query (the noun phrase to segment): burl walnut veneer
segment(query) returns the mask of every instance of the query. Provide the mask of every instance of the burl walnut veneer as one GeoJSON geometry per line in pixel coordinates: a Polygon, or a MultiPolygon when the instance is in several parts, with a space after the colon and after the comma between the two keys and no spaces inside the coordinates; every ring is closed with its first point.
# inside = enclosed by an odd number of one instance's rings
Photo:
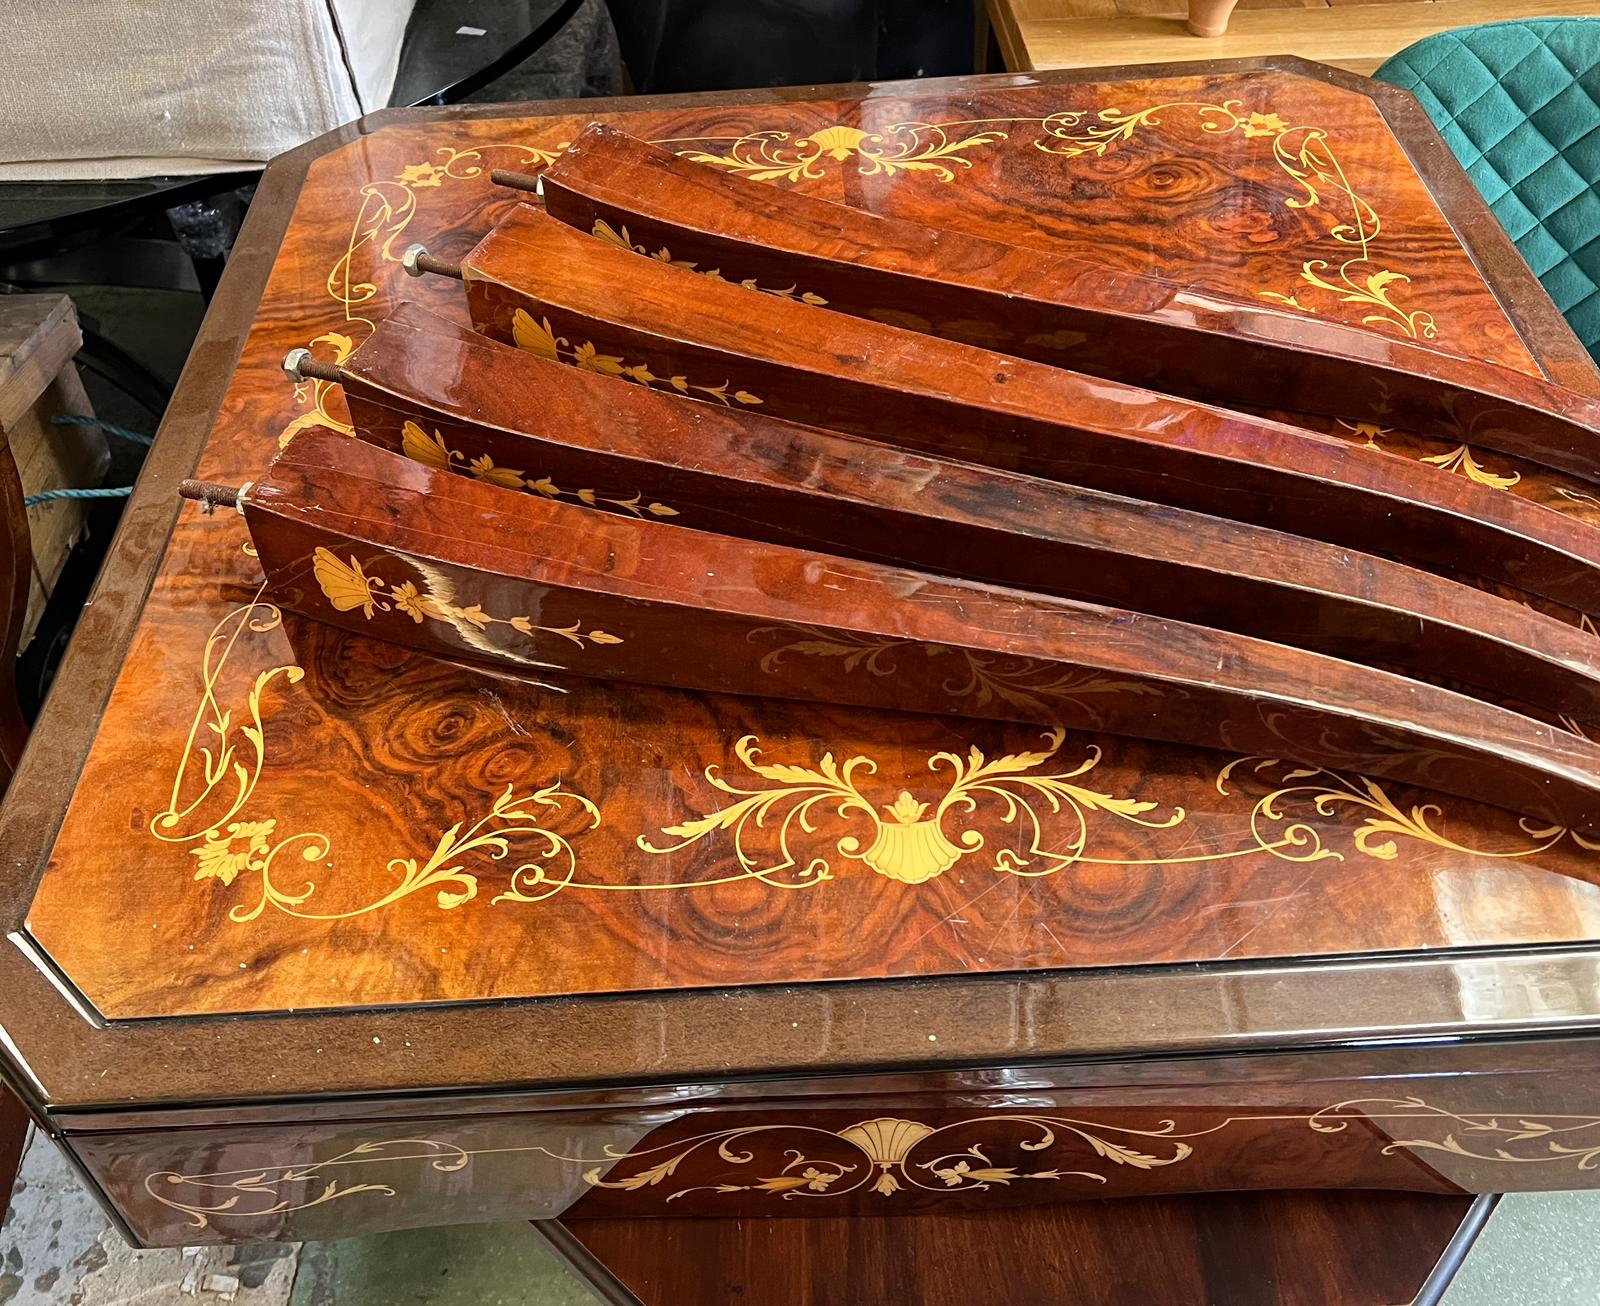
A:
{"type": "Polygon", "coordinates": [[[1525,501],[1316,433],[766,295],[645,259],[577,231],[528,206],[519,206],[461,261],[469,309],[479,330],[545,357],[571,354],[580,365],[712,403],[748,408],[905,447],[1261,525],[1428,567],[1459,568],[1585,610],[1600,610],[1600,540],[1525,501]]]}
{"type": "MultiPolygon", "coordinates": [[[[704,167],[601,123],[589,127],[538,179],[548,213],[586,233],[738,283],[806,295],[806,302],[959,341],[977,339],[1002,352],[1217,404],[1283,409],[1420,429],[1448,421],[1471,429],[1475,443],[1592,481],[1600,480],[1600,401],[1535,377],[1266,304],[1225,299],[1180,281],[1116,272],[1093,262],[1005,244],[787,192],[704,167]]],[[[526,186],[534,180],[501,173],[497,179],[526,186]]]]}
{"type": "Polygon", "coordinates": [[[320,376],[341,381],[357,435],[416,460],[547,498],[562,484],[584,487],[581,505],[685,526],[1128,609],[1465,684],[1586,722],[1596,717],[1600,644],[1592,634],[1510,601],[1382,559],[1265,528],[907,451],[766,416],[758,410],[701,404],[507,348],[414,304],[404,304],[340,366],[315,365],[320,376]]]}

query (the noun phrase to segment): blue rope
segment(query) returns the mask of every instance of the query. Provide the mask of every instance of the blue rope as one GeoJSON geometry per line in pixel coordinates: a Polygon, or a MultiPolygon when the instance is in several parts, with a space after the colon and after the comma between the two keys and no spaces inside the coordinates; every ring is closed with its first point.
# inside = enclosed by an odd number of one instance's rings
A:
{"type": "MultiPolygon", "coordinates": [[[[105,488],[70,488],[45,491],[24,497],[25,508],[51,501],[121,498],[131,495],[132,487],[109,487],[105,488]]],[[[71,415],[60,415],[50,418],[51,424],[60,426],[75,425],[97,428],[112,436],[147,446],[153,443],[152,437],[94,417],[71,415]]]]}
{"type": "Polygon", "coordinates": [[[153,443],[152,437],[94,417],[66,415],[51,418],[52,425],[79,425],[97,428],[113,436],[147,446],[153,443]]]}
{"type": "Polygon", "coordinates": [[[23,502],[26,507],[50,501],[82,499],[115,498],[128,497],[132,492],[132,487],[111,487],[107,488],[59,489],[46,491],[25,497],[23,502]]]}

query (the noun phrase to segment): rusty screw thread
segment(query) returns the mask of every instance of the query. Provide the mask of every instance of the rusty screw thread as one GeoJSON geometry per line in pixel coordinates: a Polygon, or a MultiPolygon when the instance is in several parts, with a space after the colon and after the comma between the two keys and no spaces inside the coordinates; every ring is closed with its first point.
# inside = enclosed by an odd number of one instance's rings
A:
{"type": "Polygon", "coordinates": [[[308,359],[301,364],[299,370],[302,377],[318,379],[334,383],[342,382],[343,375],[342,370],[338,365],[312,359],[308,359]]]}
{"type": "Polygon", "coordinates": [[[425,247],[419,244],[412,244],[405,252],[401,260],[403,268],[408,275],[415,276],[431,273],[448,276],[458,280],[462,279],[463,274],[459,263],[439,258],[428,253],[425,247]]]}
{"type": "Polygon", "coordinates": [[[491,179],[494,183],[512,189],[542,195],[542,180],[536,175],[509,170],[495,169],[490,172],[491,179]]]}
{"type": "Polygon", "coordinates": [[[219,506],[239,509],[248,486],[233,487],[213,482],[191,479],[185,479],[179,483],[178,492],[181,498],[199,502],[205,515],[209,515],[219,506]]]}

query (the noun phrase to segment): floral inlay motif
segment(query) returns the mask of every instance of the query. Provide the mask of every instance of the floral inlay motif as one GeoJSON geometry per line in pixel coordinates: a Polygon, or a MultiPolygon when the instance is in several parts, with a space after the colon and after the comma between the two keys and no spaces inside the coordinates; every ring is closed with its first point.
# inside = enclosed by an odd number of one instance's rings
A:
{"type": "Polygon", "coordinates": [[[571,877],[577,862],[568,838],[550,826],[554,819],[600,824],[599,811],[590,800],[557,782],[519,796],[509,786],[477,821],[453,825],[441,835],[427,860],[397,855],[386,864],[396,883],[375,899],[339,910],[321,911],[307,906],[319,890],[309,876],[313,863],[326,863],[333,851],[328,836],[309,830],[280,835],[277,817],[263,816],[257,789],[267,758],[263,712],[263,695],[276,683],[293,686],[304,677],[301,667],[282,664],[259,671],[249,689],[242,719],[219,696],[219,684],[236,643],[245,634],[265,635],[280,626],[281,611],[258,599],[227,614],[210,633],[203,653],[201,696],[165,807],[151,820],[150,833],[163,843],[187,847],[196,864],[194,878],[230,888],[245,874],[255,879],[256,898],[230,908],[229,919],[241,923],[258,919],[268,908],[304,919],[332,921],[362,915],[431,889],[439,909],[457,908],[477,895],[479,872],[468,869],[468,859],[487,856],[492,862],[522,858],[511,873],[509,887],[493,900],[519,899],[522,884],[535,873],[571,877]],[[281,887],[275,873],[297,860],[308,877],[296,888],[281,887]]]}
{"type": "Polygon", "coordinates": [[[1125,696],[1160,698],[1163,693],[1179,693],[1175,688],[1164,691],[1151,684],[1072,669],[1035,658],[984,653],[965,648],[878,637],[795,624],[754,630],[751,638],[772,634],[800,636],[764,654],[759,666],[770,675],[778,673],[787,657],[837,658],[845,671],[862,671],[877,679],[892,677],[900,665],[899,658],[917,656],[942,660],[951,668],[942,688],[953,697],[981,708],[999,702],[1048,720],[1061,716],[1063,706],[1072,705],[1089,723],[1099,722],[1094,700],[1125,696]]]}
{"type": "Polygon", "coordinates": [[[981,1192],[1031,1182],[1107,1185],[1116,1170],[1154,1171],[1188,1162],[1203,1142],[1249,1125],[1299,1125],[1319,1135],[1345,1134],[1353,1122],[1372,1126],[1382,1156],[1429,1150],[1496,1165],[1551,1165],[1588,1173],[1600,1165],[1600,1117],[1538,1113],[1461,1113],[1411,1097],[1345,1100],[1312,1112],[1240,1114],[1184,1130],[1171,1118],[1149,1128],[1055,1114],[1014,1114],[994,1110],[938,1125],[901,1117],[879,1117],[834,1130],[782,1118],[638,1149],[605,1148],[602,1157],[568,1156],[537,1145],[466,1149],[443,1140],[402,1138],[362,1142],[324,1160],[240,1170],[188,1174],[166,1169],[145,1175],[144,1188],[154,1200],[185,1217],[188,1228],[209,1229],[215,1221],[263,1221],[262,1232],[277,1230],[279,1217],[354,1195],[395,1197],[397,1177],[349,1183],[339,1172],[408,1165],[443,1174],[461,1173],[478,1156],[533,1155],[582,1169],[582,1179],[594,1188],[639,1192],[668,1185],[692,1159],[734,1170],[751,1167],[749,1182],[687,1183],[666,1193],[664,1204],[698,1193],[724,1195],[751,1193],[784,1201],[838,1198],[863,1189],[889,1201],[899,1194],[981,1192]],[[1036,1167],[992,1162],[990,1154],[1003,1147],[1057,1163],[1036,1167]]]}
{"type": "MultiPolygon", "coordinates": [[[[1085,761],[1062,773],[1034,774],[1060,750],[1066,733],[1058,727],[1047,732],[1044,749],[989,758],[975,745],[964,754],[938,752],[928,760],[929,771],[942,776],[940,794],[924,801],[905,789],[890,799],[869,798],[864,788],[879,768],[871,758],[857,754],[841,762],[828,752],[814,765],[763,762],[754,736],[739,740],[734,751],[745,768],[765,785],[748,787],[729,780],[713,765],[704,774],[713,789],[735,800],[696,818],[661,829],[668,842],[658,845],[651,836],[639,836],[638,847],[652,854],[672,854],[716,836],[729,836],[744,874],[782,888],[803,888],[833,877],[828,853],[815,848],[818,818],[827,813],[847,824],[842,832],[826,837],[835,852],[902,884],[917,885],[935,878],[985,847],[985,835],[971,823],[982,804],[993,804],[1005,826],[1016,826],[1028,840],[1021,852],[1005,846],[992,857],[991,871],[1026,878],[1047,877],[1076,864],[1130,864],[1088,856],[1094,814],[1148,829],[1169,829],[1187,819],[1182,808],[1158,816],[1156,802],[1108,793],[1077,783],[1101,762],[1101,750],[1092,747],[1085,761]]],[[[1277,838],[1235,852],[1141,863],[1170,865],[1267,851],[1280,854],[1293,844],[1277,838]]]]}
{"type": "Polygon", "coordinates": [[[332,609],[343,612],[358,609],[370,621],[376,613],[397,610],[421,625],[426,618],[444,622],[459,630],[470,628],[480,631],[495,625],[504,625],[525,636],[544,634],[560,637],[582,648],[590,644],[621,644],[623,638],[599,629],[585,631],[579,622],[560,628],[536,624],[527,616],[498,617],[485,612],[479,604],[457,605],[409,580],[396,583],[368,573],[354,555],[343,561],[328,549],[319,545],[313,552],[313,574],[332,609]]]}
{"type": "Polygon", "coordinates": [[[730,407],[736,404],[749,406],[762,404],[760,397],[741,389],[730,392],[728,382],[715,386],[692,383],[683,375],[659,377],[644,363],[629,363],[618,356],[601,353],[592,342],[570,343],[566,337],[556,335],[547,317],[536,320],[525,310],[519,308],[514,311],[512,323],[514,341],[518,347],[549,361],[570,363],[583,370],[628,380],[647,387],[661,386],[686,396],[708,399],[730,407]]]}
{"type": "MultiPolygon", "coordinates": [[[[596,218],[591,234],[605,242],[663,263],[696,272],[710,280],[724,282],[728,280],[718,269],[701,269],[695,261],[674,258],[665,246],[653,252],[645,245],[633,242],[625,225],[618,231],[602,220],[596,218]]],[[[785,288],[763,287],[753,278],[745,278],[735,282],[743,288],[768,294],[780,298],[796,300],[814,306],[825,306],[828,300],[810,291],[800,292],[795,285],[785,288]]]]}
{"type": "Polygon", "coordinates": [[[478,480],[504,488],[523,490],[554,500],[567,499],[586,506],[610,508],[635,517],[671,518],[678,515],[678,511],[656,500],[646,503],[642,492],[623,498],[609,497],[591,488],[563,489],[548,476],[532,477],[520,470],[497,466],[487,454],[475,456],[450,448],[437,428],[430,433],[413,420],[405,420],[402,429],[402,450],[410,459],[441,470],[468,474],[478,480]]]}
{"type": "MultiPolygon", "coordinates": [[[[1361,821],[1352,838],[1357,852],[1386,862],[1399,857],[1399,840],[1414,840],[1454,852],[1495,859],[1519,859],[1543,853],[1566,841],[1586,851],[1600,851],[1600,843],[1560,826],[1541,824],[1525,817],[1517,819],[1514,843],[1504,848],[1471,847],[1450,839],[1437,827],[1444,814],[1441,804],[1426,802],[1403,807],[1375,779],[1320,768],[1300,767],[1277,758],[1243,757],[1224,765],[1215,782],[1219,794],[1230,795],[1240,776],[1248,773],[1274,786],[1256,801],[1251,813],[1251,828],[1259,842],[1272,838],[1272,824],[1289,821],[1286,804],[1298,800],[1326,818],[1342,811],[1360,815],[1361,821]]],[[[1280,830],[1276,838],[1308,842],[1318,840],[1311,827],[1291,821],[1280,830]]],[[[1337,853],[1324,849],[1319,856],[1339,857],[1337,853]]]]}
{"type": "MultiPolygon", "coordinates": [[[[767,130],[726,138],[693,137],[694,142],[731,142],[721,149],[682,149],[677,152],[693,161],[734,172],[756,181],[820,180],[830,164],[854,159],[861,176],[892,175],[902,171],[931,173],[944,183],[954,180],[956,167],[971,167],[964,153],[1006,139],[1006,133],[994,129],[953,136],[938,124],[904,121],[871,132],[855,126],[833,125],[797,138],[785,130],[767,130]]],[[[681,142],[657,141],[670,146],[681,142]]]]}
{"type": "MultiPolygon", "coordinates": [[[[1514,471],[1502,474],[1491,471],[1479,460],[1478,456],[1465,442],[1438,455],[1419,455],[1417,460],[1493,489],[1510,490],[1521,481],[1521,473],[1514,471]]],[[[1396,429],[1370,422],[1350,423],[1341,420],[1339,424],[1344,430],[1362,438],[1365,447],[1377,449],[1383,448],[1382,438],[1396,429]]]]}

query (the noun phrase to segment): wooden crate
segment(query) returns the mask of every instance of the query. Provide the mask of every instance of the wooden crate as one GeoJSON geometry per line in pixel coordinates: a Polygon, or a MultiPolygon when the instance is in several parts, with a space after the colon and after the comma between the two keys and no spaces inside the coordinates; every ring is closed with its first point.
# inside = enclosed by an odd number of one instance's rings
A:
{"type": "MultiPolygon", "coordinates": [[[[81,331],[70,298],[59,294],[0,295],[0,437],[10,443],[26,496],[48,489],[95,486],[104,474],[109,459],[105,435],[92,427],[52,424],[58,415],[92,416],[92,409],[72,361],[82,343],[81,331]]],[[[32,506],[27,510],[33,557],[29,598],[20,647],[26,647],[71,550],[84,531],[89,506],[81,501],[60,500],[32,506]]]]}

